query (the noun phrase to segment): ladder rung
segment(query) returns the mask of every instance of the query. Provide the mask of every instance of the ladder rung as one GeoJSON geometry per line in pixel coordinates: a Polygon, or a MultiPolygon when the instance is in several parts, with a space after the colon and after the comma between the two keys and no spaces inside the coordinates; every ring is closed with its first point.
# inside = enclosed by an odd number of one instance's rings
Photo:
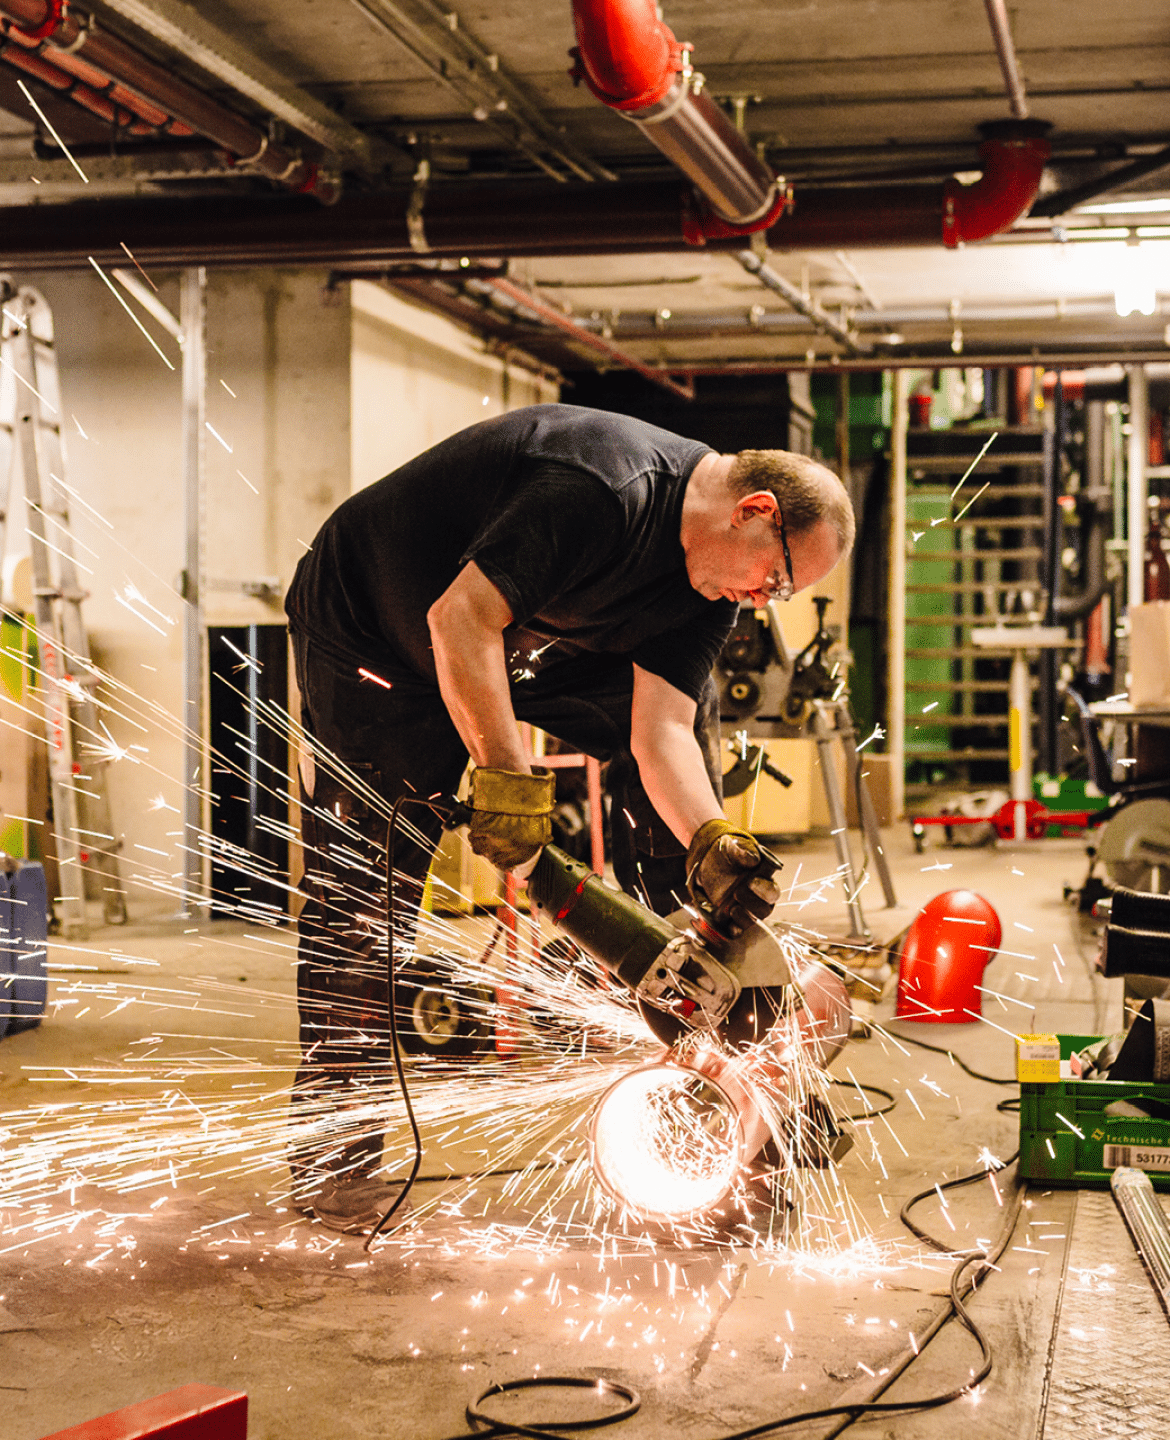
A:
{"type": "Polygon", "coordinates": [[[956,594],[977,593],[989,589],[1002,592],[1014,591],[1026,587],[1034,589],[1039,582],[1029,579],[1018,580],[934,582],[917,584],[907,584],[904,589],[906,594],[956,594]]]}
{"type": "MultiPolygon", "coordinates": [[[[1010,686],[1008,681],[953,680],[949,681],[916,681],[908,680],[905,685],[906,692],[932,692],[936,691],[953,692],[1006,692],[1010,686]]],[[[1030,682],[1033,689],[1038,688],[1038,682],[1034,679],[1030,682]]]]}
{"type": "Polygon", "coordinates": [[[1007,760],[1007,750],[915,750],[908,746],[904,746],[902,752],[908,760],[1007,760]]]}
{"type": "MultiPolygon", "coordinates": [[[[967,658],[986,659],[991,658],[994,653],[982,647],[965,646],[941,648],[907,648],[904,653],[907,658],[953,659],[967,658]]],[[[1005,652],[993,657],[999,661],[1005,661],[1009,658],[1005,652]]]]}
{"type": "Polygon", "coordinates": [[[905,716],[909,728],[928,728],[932,726],[939,726],[953,728],[1006,728],[1010,719],[1006,711],[1001,714],[991,715],[965,716],[939,712],[924,714],[917,712],[913,715],[914,725],[910,726],[911,715],[905,716]]]}
{"type": "Polygon", "coordinates": [[[909,491],[909,497],[918,500],[954,495],[955,503],[962,505],[965,496],[968,501],[977,490],[980,500],[997,500],[1001,497],[1009,497],[1013,500],[1034,500],[1046,490],[1042,485],[997,485],[992,481],[984,487],[972,474],[963,489],[955,493],[954,485],[915,485],[914,490],[909,491]],[[967,485],[971,485],[971,491],[967,492],[967,485]]]}
{"type": "MultiPolygon", "coordinates": [[[[975,452],[967,456],[940,455],[932,456],[908,454],[906,458],[907,471],[913,477],[916,473],[949,474],[962,475],[975,458],[975,452]]],[[[1001,452],[992,459],[993,451],[989,452],[979,464],[972,476],[998,471],[1008,467],[1039,466],[1043,465],[1043,454],[1041,448],[1033,451],[1001,452]]]]}
{"type": "Polygon", "coordinates": [[[1009,559],[1013,560],[1034,559],[1040,560],[1044,554],[1040,547],[1020,547],[1004,549],[974,548],[966,550],[928,551],[913,550],[909,552],[916,563],[929,563],[947,561],[973,561],[986,562],[1009,559]]]}

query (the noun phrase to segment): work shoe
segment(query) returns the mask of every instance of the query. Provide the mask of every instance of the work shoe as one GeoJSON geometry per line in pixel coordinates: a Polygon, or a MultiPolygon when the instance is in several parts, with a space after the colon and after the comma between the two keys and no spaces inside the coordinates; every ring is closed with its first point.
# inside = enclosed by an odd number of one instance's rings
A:
{"type": "MultiPolygon", "coordinates": [[[[361,1175],[334,1180],[326,1180],[316,1192],[300,1201],[298,1207],[306,1213],[312,1213],[323,1227],[343,1233],[357,1235],[370,1233],[403,1192],[403,1182],[388,1182],[378,1178],[361,1175]]],[[[410,1212],[410,1202],[406,1199],[395,1212],[396,1221],[410,1212]]]]}

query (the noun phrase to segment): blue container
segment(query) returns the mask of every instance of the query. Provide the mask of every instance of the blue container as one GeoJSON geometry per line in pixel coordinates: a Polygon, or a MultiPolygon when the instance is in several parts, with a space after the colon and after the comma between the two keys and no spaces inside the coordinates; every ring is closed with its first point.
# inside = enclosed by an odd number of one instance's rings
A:
{"type": "Polygon", "coordinates": [[[37,1026],[45,1014],[47,994],[47,893],[43,867],[39,863],[15,861],[9,858],[0,872],[0,1036],[37,1026]]]}

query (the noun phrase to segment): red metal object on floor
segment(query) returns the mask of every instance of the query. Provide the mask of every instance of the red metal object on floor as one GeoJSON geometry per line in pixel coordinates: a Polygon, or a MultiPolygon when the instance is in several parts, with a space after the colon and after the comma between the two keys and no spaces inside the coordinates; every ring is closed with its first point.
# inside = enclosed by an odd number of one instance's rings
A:
{"type": "Polygon", "coordinates": [[[912,833],[919,839],[921,830],[928,826],[954,827],[991,824],[1000,840],[1015,839],[1015,819],[1018,805],[1024,807],[1026,839],[1043,839],[1049,826],[1059,826],[1064,834],[1085,830],[1098,818],[1105,818],[1106,811],[1051,811],[1040,802],[1034,800],[1008,801],[989,816],[936,815],[911,817],[912,833]]]}
{"type": "Polygon", "coordinates": [[[42,1440],[247,1440],[247,1393],[199,1383],[193,1383],[47,1436],[42,1440]]]}
{"type": "Polygon", "coordinates": [[[981,1019],[981,980],[985,966],[997,954],[1003,931],[995,910],[987,900],[971,890],[952,890],[935,897],[924,906],[908,930],[900,961],[896,1018],[931,1023],[970,1023],[981,1019]]]}

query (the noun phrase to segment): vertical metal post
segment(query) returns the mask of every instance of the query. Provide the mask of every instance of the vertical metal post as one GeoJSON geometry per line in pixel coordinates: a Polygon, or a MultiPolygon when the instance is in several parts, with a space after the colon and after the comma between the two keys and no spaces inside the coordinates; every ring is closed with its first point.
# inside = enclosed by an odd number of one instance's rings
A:
{"type": "Polygon", "coordinates": [[[908,415],[908,371],[901,369],[894,372],[893,387],[892,443],[890,486],[890,520],[888,562],[888,631],[887,654],[888,680],[888,731],[887,748],[890,758],[891,773],[890,777],[893,818],[900,818],[904,811],[905,766],[904,757],[905,729],[905,622],[907,439],[908,415]]]}
{"type": "Polygon", "coordinates": [[[1026,652],[1016,648],[1012,654],[1009,684],[1009,724],[1010,792],[1014,803],[1014,839],[1026,840],[1026,811],[1023,803],[1032,798],[1031,694],[1030,670],[1026,652]]]}
{"type": "MultiPolygon", "coordinates": [[[[1046,414],[1047,422],[1043,438],[1043,539],[1042,580],[1046,593],[1042,624],[1056,625],[1056,603],[1060,588],[1062,537],[1062,515],[1058,500],[1062,487],[1062,463],[1066,434],[1067,416],[1061,371],[1057,369],[1052,407],[1046,414]]],[[[1058,658],[1054,649],[1041,649],[1038,661],[1038,682],[1036,698],[1039,761],[1041,770],[1050,775],[1057,773],[1056,748],[1058,705],[1056,686],[1059,671],[1058,658]]],[[[1030,715],[1024,723],[1031,725],[1030,715]]]]}
{"type": "Polygon", "coordinates": [[[812,730],[818,749],[832,837],[838,860],[838,868],[851,926],[851,939],[868,941],[872,938],[867,926],[858,896],[858,883],[849,844],[846,815],[833,763],[832,744],[835,730],[828,720],[830,712],[837,720],[837,709],[821,701],[814,701],[810,717],[812,730]]]}
{"type": "Polygon", "coordinates": [[[183,786],[184,877],[182,914],[194,915],[204,892],[203,863],[203,796],[207,780],[203,764],[203,649],[202,574],[203,473],[206,389],[205,323],[206,319],[206,270],[201,266],[182,271],[180,315],[183,341],[182,398],[182,432],[185,553],[183,576],[184,622],[183,693],[181,717],[184,727],[183,786]]]}
{"type": "Polygon", "coordinates": [[[1144,591],[1144,549],[1147,524],[1148,388],[1147,374],[1144,365],[1132,365],[1128,370],[1129,427],[1127,454],[1128,588],[1128,606],[1142,603],[1144,591]]]}

